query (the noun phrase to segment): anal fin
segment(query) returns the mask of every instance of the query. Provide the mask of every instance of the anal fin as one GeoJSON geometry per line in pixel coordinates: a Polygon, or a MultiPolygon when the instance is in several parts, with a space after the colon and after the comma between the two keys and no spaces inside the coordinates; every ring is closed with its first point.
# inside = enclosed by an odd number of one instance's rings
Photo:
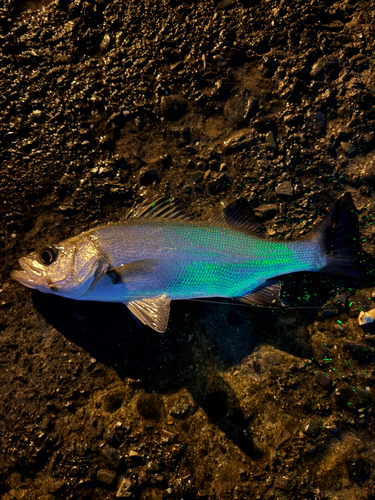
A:
{"type": "Polygon", "coordinates": [[[125,303],[131,312],[144,324],[152,328],[158,332],[163,333],[167,328],[169,318],[170,306],[170,299],[166,293],[158,296],[139,300],[135,300],[125,301],[125,303]]]}
{"type": "Polygon", "coordinates": [[[280,281],[276,280],[270,280],[265,282],[247,294],[238,298],[238,300],[245,303],[254,305],[267,306],[275,306],[279,307],[283,305],[280,298],[280,294],[281,286],[280,281]]]}

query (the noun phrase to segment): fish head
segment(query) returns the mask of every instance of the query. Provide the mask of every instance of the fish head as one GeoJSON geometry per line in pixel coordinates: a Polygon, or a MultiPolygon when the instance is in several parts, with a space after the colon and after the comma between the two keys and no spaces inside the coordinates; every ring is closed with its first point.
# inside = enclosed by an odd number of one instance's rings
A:
{"type": "Polygon", "coordinates": [[[92,235],[82,235],[64,241],[60,244],[48,246],[21,258],[18,262],[23,270],[15,270],[10,273],[12,278],[18,281],[27,287],[36,289],[45,293],[54,293],[65,297],[78,299],[93,289],[110,267],[108,259],[101,251],[92,235]]]}

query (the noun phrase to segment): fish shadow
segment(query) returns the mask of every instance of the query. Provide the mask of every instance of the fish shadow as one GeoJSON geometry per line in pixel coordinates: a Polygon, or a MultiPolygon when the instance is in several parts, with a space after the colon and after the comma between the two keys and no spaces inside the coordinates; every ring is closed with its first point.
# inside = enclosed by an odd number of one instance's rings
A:
{"type": "Polygon", "coordinates": [[[311,351],[307,325],[316,319],[317,310],[294,311],[248,307],[230,303],[209,303],[201,301],[172,301],[170,324],[166,333],[161,334],[139,324],[123,304],[75,301],[33,291],[34,306],[41,316],[68,339],[88,352],[93,358],[116,371],[120,377],[140,380],[140,387],[149,393],[167,393],[185,387],[194,399],[196,405],[204,410],[211,422],[224,432],[244,453],[253,458],[261,457],[261,452],[253,442],[249,425],[253,413],[256,409],[242,408],[231,386],[219,375],[222,371],[238,364],[265,343],[276,349],[304,358],[311,357],[311,351]]]}

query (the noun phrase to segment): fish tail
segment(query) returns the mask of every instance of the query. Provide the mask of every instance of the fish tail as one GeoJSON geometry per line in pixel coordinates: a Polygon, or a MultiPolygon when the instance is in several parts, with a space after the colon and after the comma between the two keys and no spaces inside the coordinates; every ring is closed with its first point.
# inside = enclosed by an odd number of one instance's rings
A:
{"type": "Polygon", "coordinates": [[[372,272],[368,264],[365,252],[363,250],[360,242],[358,229],[359,225],[356,208],[350,193],[345,193],[333,206],[320,223],[308,234],[307,238],[312,239],[319,242],[322,249],[325,264],[320,270],[320,272],[336,274],[345,274],[362,281],[368,281],[372,272]]]}

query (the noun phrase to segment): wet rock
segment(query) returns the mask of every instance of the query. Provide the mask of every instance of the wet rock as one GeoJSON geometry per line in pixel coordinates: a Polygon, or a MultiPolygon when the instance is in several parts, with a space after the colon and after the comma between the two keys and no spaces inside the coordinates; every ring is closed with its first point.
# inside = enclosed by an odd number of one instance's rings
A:
{"type": "Polygon", "coordinates": [[[215,63],[220,67],[225,67],[228,63],[227,59],[220,54],[217,54],[212,57],[214,63],[215,63]]]}
{"type": "Polygon", "coordinates": [[[245,107],[243,119],[246,122],[248,122],[252,116],[253,116],[258,112],[259,108],[259,100],[255,97],[251,97],[247,102],[246,106],[245,107]]]}
{"type": "Polygon", "coordinates": [[[164,412],[164,408],[163,403],[159,395],[154,393],[143,393],[138,397],[137,404],[137,410],[140,415],[145,418],[151,420],[159,421],[162,419],[164,412]]]}
{"type": "Polygon", "coordinates": [[[269,219],[273,217],[277,214],[278,210],[278,209],[277,205],[273,204],[262,204],[257,207],[254,210],[256,214],[257,215],[262,219],[269,219]]]}
{"type": "Polygon", "coordinates": [[[265,363],[269,365],[279,365],[282,363],[283,359],[281,355],[279,353],[275,352],[276,353],[271,353],[266,355],[264,359],[265,363]]]}
{"type": "Polygon", "coordinates": [[[341,408],[356,412],[360,409],[368,407],[371,403],[372,399],[370,393],[366,390],[361,389],[353,387],[343,386],[343,387],[336,389],[335,397],[337,402],[341,408]]]}
{"type": "Polygon", "coordinates": [[[360,344],[355,342],[345,341],[343,344],[343,348],[345,352],[349,353],[352,357],[356,359],[363,364],[367,364],[372,362],[375,358],[374,348],[371,348],[363,344],[360,344]]]}
{"type": "Polygon", "coordinates": [[[276,187],[276,194],[279,196],[292,196],[293,194],[293,186],[291,182],[290,181],[286,181],[281,183],[276,187]]]}
{"type": "Polygon", "coordinates": [[[326,345],[322,342],[318,341],[314,341],[311,345],[314,358],[319,364],[323,363],[328,354],[328,349],[326,345]]]}
{"type": "Polygon", "coordinates": [[[315,417],[316,418],[311,418],[304,426],[302,429],[305,434],[311,438],[316,438],[319,434],[322,428],[323,424],[323,420],[319,418],[315,417]]]}
{"type": "Polygon", "coordinates": [[[107,486],[111,486],[114,482],[116,477],[116,472],[111,471],[103,469],[99,469],[97,473],[97,480],[103,484],[107,486]]]}
{"type": "Polygon", "coordinates": [[[121,481],[121,482],[119,487],[116,493],[116,497],[119,498],[131,498],[132,494],[131,490],[132,488],[132,483],[129,479],[125,478],[121,481]]]}
{"type": "Polygon", "coordinates": [[[109,49],[112,41],[111,37],[108,33],[106,34],[105,34],[100,44],[100,50],[103,52],[107,52],[109,49]]]}
{"type": "Polygon", "coordinates": [[[272,131],[269,131],[266,135],[265,139],[266,147],[269,149],[276,151],[277,149],[277,143],[276,143],[274,135],[272,131]]]}
{"type": "Polygon", "coordinates": [[[190,408],[189,401],[187,397],[180,397],[174,404],[170,410],[170,413],[172,417],[180,419],[182,418],[186,418],[188,416],[190,408]]]}
{"type": "Polygon", "coordinates": [[[232,154],[236,152],[241,151],[245,149],[249,149],[254,143],[254,136],[247,130],[242,130],[235,133],[227,139],[224,143],[224,154],[232,154]]]}
{"type": "Polygon", "coordinates": [[[323,135],[325,134],[326,130],[326,114],[321,111],[317,111],[319,112],[314,112],[310,113],[310,117],[312,121],[314,128],[318,134],[323,135]]]}
{"type": "Polygon", "coordinates": [[[360,459],[355,459],[347,461],[346,465],[350,479],[359,483],[363,483],[367,481],[370,477],[372,470],[372,465],[366,460],[362,458],[358,458],[360,459]]]}
{"type": "Polygon", "coordinates": [[[357,149],[355,145],[355,144],[348,142],[341,142],[340,144],[341,148],[344,152],[349,158],[353,158],[357,153],[357,149]]]}
{"type": "Polygon", "coordinates": [[[229,176],[225,173],[221,174],[217,179],[212,180],[207,183],[207,187],[208,191],[212,194],[216,194],[219,192],[226,190],[230,185],[230,181],[229,176]]]}
{"type": "Polygon", "coordinates": [[[65,481],[61,480],[53,480],[48,486],[48,490],[50,494],[56,495],[60,494],[65,488],[66,484],[65,481]]]}
{"type": "Polygon", "coordinates": [[[146,186],[152,185],[155,181],[156,183],[160,182],[160,178],[158,172],[154,169],[144,168],[146,169],[142,169],[139,175],[139,178],[141,185],[146,186]]]}
{"type": "Polygon", "coordinates": [[[370,155],[370,156],[366,158],[363,168],[362,172],[362,176],[364,180],[371,182],[375,182],[375,155],[370,155]]]}
{"type": "Polygon", "coordinates": [[[331,378],[327,375],[322,372],[317,372],[317,374],[315,376],[315,381],[320,384],[320,385],[326,389],[330,389],[332,384],[331,382],[331,378]]]}
{"type": "Polygon", "coordinates": [[[177,120],[183,116],[187,107],[187,102],[182,98],[178,96],[170,95],[172,96],[162,96],[160,103],[160,111],[162,116],[168,120],[177,120]]]}
{"type": "Polygon", "coordinates": [[[105,460],[112,468],[116,469],[119,467],[122,457],[121,453],[116,449],[112,447],[106,447],[101,450],[101,453],[105,460]]]}
{"type": "Polygon", "coordinates": [[[291,438],[291,433],[285,428],[284,428],[281,434],[281,437],[276,446],[277,450],[279,448],[286,442],[291,438]]]}
{"type": "Polygon", "coordinates": [[[331,55],[327,55],[329,56],[324,56],[319,59],[312,67],[311,72],[311,77],[315,79],[321,79],[325,77],[332,80],[336,79],[338,77],[340,70],[340,64],[337,56],[331,55]]]}

